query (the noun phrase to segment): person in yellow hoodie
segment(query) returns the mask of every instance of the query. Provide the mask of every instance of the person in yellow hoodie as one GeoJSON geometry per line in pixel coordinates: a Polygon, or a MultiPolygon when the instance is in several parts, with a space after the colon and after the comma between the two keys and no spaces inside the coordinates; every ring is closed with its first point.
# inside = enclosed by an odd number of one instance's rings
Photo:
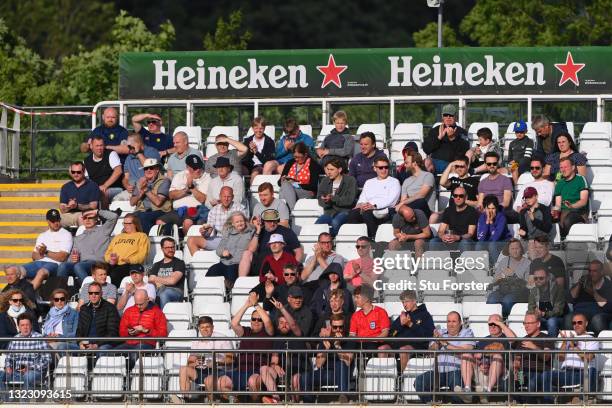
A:
{"type": "Polygon", "coordinates": [[[111,265],[110,272],[111,282],[118,288],[124,276],[128,276],[131,265],[138,264],[143,264],[148,254],[150,245],[148,236],[143,231],[139,219],[134,214],[130,213],[125,216],[123,226],[123,232],[115,236],[111,241],[105,253],[105,261],[111,265]]]}

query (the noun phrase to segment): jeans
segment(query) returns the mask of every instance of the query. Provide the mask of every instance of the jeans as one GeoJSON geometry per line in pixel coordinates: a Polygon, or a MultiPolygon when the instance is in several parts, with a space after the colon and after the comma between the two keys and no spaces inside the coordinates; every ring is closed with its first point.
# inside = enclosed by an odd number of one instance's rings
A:
{"type": "Polygon", "coordinates": [[[326,224],[331,227],[330,232],[333,238],[336,236],[340,228],[346,221],[349,214],[347,210],[346,212],[341,212],[337,213],[333,216],[329,215],[322,215],[316,220],[315,224],[326,224]]]}
{"type": "MultiPolygon", "coordinates": [[[[10,374],[8,374],[4,371],[0,371],[0,390],[4,391],[12,387],[17,390],[25,390],[39,388],[42,384],[43,375],[42,371],[29,369],[24,373],[15,370],[10,374]],[[7,386],[6,382],[23,382],[23,384],[13,386],[9,385],[7,386]]],[[[9,394],[3,394],[2,397],[3,401],[8,401],[9,394]]]]}
{"type": "MultiPolygon", "coordinates": [[[[575,368],[577,369],[570,368],[557,371],[548,371],[543,374],[543,384],[545,392],[551,392],[554,390],[561,392],[564,386],[583,384],[585,374],[583,369],[575,368]]],[[[583,392],[597,392],[597,371],[595,367],[591,367],[588,371],[589,381],[589,389],[583,392]]],[[[544,402],[552,404],[554,400],[553,396],[544,396],[544,402]]]]}
{"type": "Polygon", "coordinates": [[[513,294],[508,294],[502,295],[499,291],[495,291],[491,293],[487,299],[487,304],[502,304],[502,315],[506,318],[511,312],[513,305],[518,302],[513,294]]]}
{"type": "Polygon", "coordinates": [[[470,240],[463,239],[457,242],[451,244],[443,242],[439,237],[433,237],[429,242],[429,250],[438,251],[446,251],[453,250],[468,251],[473,250],[474,246],[474,241],[470,240]]]}
{"type": "MultiPolygon", "coordinates": [[[[320,368],[313,371],[305,373],[300,376],[300,389],[302,392],[313,391],[322,387],[334,385],[338,387],[339,393],[345,393],[349,391],[350,377],[350,367],[338,359],[334,358],[332,354],[327,354],[328,358],[333,359],[320,368]]],[[[317,395],[309,394],[303,394],[303,400],[307,403],[314,403],[317,395]]]]}
{"type": "Polygon", "coordinates": [[[561,317],[552,317],[548,318],[540,318],[541,325],[543,329],[547,330],[549,337],[557,337],[558,333],[563,321],[561,317]]]}
{"type": "Polygon", "coordinates": [[[72,276],[76,278],[79,284],[74,286],[80,287],[80,285],[86,277],[90,276],[92,267],[97,261],[85,260],[77,263],[65,262],[60,265],[57,272],[57,277],[65,277],[72,276]]]}
{"type": "MultiPolygon", "coordinates": [[[[451,371],[442,373],[438,373],[439,379],[439,388],[446,387],[452,392],[454,391],[454,386],[462,384],[461,374],[460,370],[451,371]]],[[[433,392],[438,390],[434,390],[434,371],[429,371],[417,376],[415,380],[415,389],[417,393],[421,392],[433,392]]],[[[430,403],[433,399],[433,395],[423,395],[419,394],[419,399],[424,403],[430,403]]],[[[455,397],[450,397],[454,403],[462,403],[462,401],[455,397]]]]}
{"type": "Polygon", "coordinates": [[[159,299],[159,305],[162,310],[166,303],[173,302],[178,302],[182,301],[184,297],[183,290],[175,287],[163,287],[158,291],[157,296],[159,299]]]}
{"type": "Polygon", "coordinates": [[[37,261],[31,262],[23,265],[23,267],[26,271],[26,278],[30,280],[34,279],[39,269],[44,269],[48,271],[50,276],[54,276],[57,272],[59,264],[53,262],[41,261],[37,261]]]}
{"type": "Polygon", "coordinates": [[[134,213],[138,218],[140,220],[143,232],[148,235],[151,229],[157,220],[159,218],[167,213],[158,209],[157,211],[138,211],[134,213]]]}
{"type": "MultiPolygon", "coordinates": [[[[527,392],[540,392],[544,391],[543,376],[543,372],[534,371],[529,372],[524,372],[524,379],[527,383],[527,392]]],[[[517,401],[521,403],[530,404],[537,403],[541,398],[533,396],[522,396],[520,394],[514,397],[517,401]]],[[[520,392],[521,390],[517,388],[513,391],[520,392]]]]}
{"type": "Polygon", "coordinates": [[[507,240],[503,240],[501,241],[478,241],[475,246],[477,251],[487,251],[489,255],[489,261],[490,265],[495,265],[500,254],[503,248],[506,244],[507,240]]]}
{"type": "Polygon", "coordinates": [[[233,284],[236,280],[238,278],[238,274],[239,264],[226,265],[220,262],[219,263],[212,265],[209,269],[206,275],[210,277],[217,276],[223,276],[225,279],[233,284]]]}
{"type": "Polygon", "coordinates": [[[436,174],[440,174],[443,173],[450,163],[444,160],[437,159],[431,158],[432,162],[434,166],[436,174]]]}

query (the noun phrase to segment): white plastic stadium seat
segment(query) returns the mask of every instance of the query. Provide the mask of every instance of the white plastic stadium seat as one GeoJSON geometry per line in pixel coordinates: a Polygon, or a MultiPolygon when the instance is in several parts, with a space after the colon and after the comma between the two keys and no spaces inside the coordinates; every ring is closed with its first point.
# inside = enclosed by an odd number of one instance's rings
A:
{"type": "MultiPolygon", "coordinates": [[[[274,140],[275,140],[275,126],[273,125],[267,125],[264,130],[264,134],[267,136],[268,136],[274,140]]],[[[247,133],[246,137],[249,137],[253,135],[253,129],[254,128],[250,127],[247,133]]]]}
{"type": "Polygon", "coordinates": [[[75,398],[81,398],[85,395],[79,392],[87,389],[88,380],[87,357],[83,356],[74,356],[68,357],[64,356],[60,358],[54,371],[53,391],[57,391],[68,390],[68,384],[70,384],[69,388],[75,398]]]}
{"type": "Polygon", "coordinates": [[[408,363],[402,375],[402,385],[401,389],[403,398],[406,401],[420,401],[414,385],[417,376],[429,371],[433,371],[435,362],[435,358],[417,358],[419,357],[409,359],[408,363]]]}
{"type": "Polygon", "coordinates": [[[91,374],[92,380],[91,385],[91,389],[94,393],[92,398],[97,399],[113,399],[120,398],[124,395],[116,392],[124,391],[125,383],[127,375],[127,355],[119,356],[115,355],[111,356],[105,355],[101,355],[96,362],[96,364],[91,374]]]}
{"type": "Polygon", "coordinates": [[[377,142],[381,142],[384,144],[386,141],[386,127],[385,123],[378,123],[374,124],[361,124],[356,131],[356,135],[360,135],[365,132],[370,132],[374,133],[377,142]]]}
{"type": "Polygon", "coordinates": [[[202,130],[200,126],[179,126],[175,128],[173,135],[179,132],[184,132],[188,135],[189,143],[190,147],[192,147],[197,150],[201,150],[202,144],[202,130]]]}
{"type": "Polygon", "coordinates": [[[317,242],[319,235],[324,232],[329,233],[329,229],[330,229],[329,225],[325,224],[309,224],[301,226],[300,232],[298,238],[301,243],[308,242],[317,242]]]}
{"type": "Polygon", "coordinates": [[[336,244],[335,252],[343,256],[346,260],[350,260],[358,258],[357,250],[355,246],[355,242],[341,242],[336,244]]]}
{"type": "Polygon", "coordinates": [[[362,224],[343,224],[340,228],[336,237],[336,242],[350,242],[355,243],[358,238],[362,236],[367,236],[367,227],[364,223],[362,224]]]}
{"type": "MultiPolygon", "coordinates": [[[[189,287],[191,288],[195,287],[195,283],[200,277],[204,277],[211,266],[219,262],[220,260],[219,256],[213,251],[208,251],[200,250],[193,254],[188,262],[191,267],[191,272],[189,275],[189,287]]],[[[187,250],[185,254],[186,255],[190,252],[187,250]]]]}
{"type": "Polygon", "coordinates": [[[278,193],[280,189],[278,182],[280,179],[280,175],[260,175],[254,176],[256,177],[251,181],[250,190],[252,193],[257,194],[258,189],[261,184],[268,182],[272,184],[275,193],[278,193]]]}
{"type": "Polygon", "coordinates": [[[191,323],[192,319],[192,304],[189,302],[170,302],[164,305],[163,312],[168,322],[169,329],[188,329],[191,323]]]}
{"type": "Polygon", "coordinates": [[[474,122],[469,126],[468,131],[468,139],[471,144],[476,144],[478,140],[477,131],[485,127],[490,129],[493,135],[493,142],[499,141],[499,127],[497,122],[474,122]]]}
{"type": "Polygon", "coordinates": [[[215,329],[220,328],[229,328],[231,317],[230,303],[227,302],[223,303],[217,303],[213,304],[206,302],[206,299],[201,297],[195,297],[193,303],[193,313],[196,318],[203,316],[209,316],[214,320],[215,329]]]}
{"type": "MultiPolygon", "coordinates": [[[[179,379],[179,375],[180,367],[187,365],[188,353],[169,352],[164,354],[164,365],[167,375],[167,390],[177,392],[180,390],[179,379]]],[[[196,330],[192,329],[186,330],[172,330],[168,335],[169,339],[164,344],[165,349],[169,350],[178,349],[189,349],[191,346],[191,341],[172,340],[172,338],[183,337],[188,338],[192,338],[197,336],[196,330]]]]}
{"type": "Polygon", "coordinates": [[[396,358],[371,358],[367,363],[365,371],[365,383],[364,398],[369,401],[390,401],[395,399],[397,373],[396,358]],[[381,394],[368,394],[368,392],[383,393],[381,394]]]}
{"type": "Polygon", "coordinates": [[[493,314],[502,314],[502,308],[501,304],[486,304],[482,302],[463,302],[463,310],[464,318],[468,319],[471,325],[473,323],[478,323],[487,322],[490,315],[493,314]]]}
{"type": "Polygon", "coordinates": [[[293,224],[292,229],[297,235],[301,234],[301,227],[314,224],[319,217],[323,214],[323,208],[319,204],[317,199],[299,199],[296,203],[293,209],[291,209],[292,223],[293,224]]]}
{"type": "MultiPolygon", "coordinates": [[[[195,299],[199,297],[204,298],[208,304],[216,304],[223,303],[225,296],[225,281],[224,277],[220,276],[208,277],[204,276],[202,277],[198,277],[195,283],[192,294],[194,299],[194,308],[195,306],[195,299]]],[[[196,313],[194,309],[194,314],[196,313]]]]}
{"type": "Polygon", "coordinates": [[[210,131],[207,141],[209,143],[214,143],[216,136],[223,134],[232,139],[239,140],[239,126],[213,126],[210,131]]]}
{"type": "MultiPolygon", "coordinates": [[[[601,398],[605,401],[612,401],[612,341],[601,341],[601,349],[607,352],[598,359],[598,367],[600,371],[600,375],[603,381],[603,386],[601,391],[605,394],[601,398]]],[[[598,338],[612,338],[612,330],[604,330],[599,333],[598,338]]]]}
{"type": "Polygon", "coordinates": [[[598,241],[597,224],[573,224],[565,240],[566,242],[593,243],[597,243],[598,241]]]}
{"type": "Polygon", "coordinates": [[[375,242],[389,242],[396,238],[393,234],[393,228],[392,224],[382,224],[378,227],[377,232],[375,238],[375,242]]]}
{"type": "Polygon", "coordinates": [[[161,398],[161,394],[155,393],[161,390],[162,388],[164,377],[164,359],[160,356],[144,356],[137,360],[131,374],[131,385],[130,390],[134,392],[141,392],[144,399],[149,400],[161,398]]]}
{"type": "Polygon", "coordinates": [[[462,304],[451,302],[431,302],[426,304],[427,308],[433,319],[435,324],[439,324],[445,327],[448,312],[455,311],[462,315],[463,311],[462,304]]]}
{"type": "Polygon", "coordinates": [[[400,123],[396,125],[396,126],[391,136],[391,141],[403,141],[405,145],[406,141],[414,141],[423,142],[423,123],[400,123]]]}

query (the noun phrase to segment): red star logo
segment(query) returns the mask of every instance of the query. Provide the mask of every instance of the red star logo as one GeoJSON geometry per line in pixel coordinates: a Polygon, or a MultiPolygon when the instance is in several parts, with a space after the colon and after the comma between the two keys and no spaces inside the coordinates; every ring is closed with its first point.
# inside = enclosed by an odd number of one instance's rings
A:
{"type": "Polygon", "coordinates": [[[562,74],[559,84],[560,87],[569,80],[573,82],[577,86],[579,86],[579,82],[577,74],[580,71],[584,68],[586,64],[575,64],[573,60],[572,54],[568,51],[566,58],[566,62],[563,64],[554,64],[555,66],[562,74]]]}
{"type": "Polygon", "coordinates": [[[344,65],[337,66],[334,58],[331,53],[329,56],[328,62],[326,66],[317,66],[317,70],[321,72],[324,76],[321,88],[325,88],[329,83],[334,83],[338,88],[342,87],[340,79],[340,75],[349,67],[344,65]]]}

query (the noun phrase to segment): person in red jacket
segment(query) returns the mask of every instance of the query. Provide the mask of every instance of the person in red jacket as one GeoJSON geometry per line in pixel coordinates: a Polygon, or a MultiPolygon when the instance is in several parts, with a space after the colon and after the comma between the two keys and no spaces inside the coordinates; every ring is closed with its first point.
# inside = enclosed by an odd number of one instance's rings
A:
{"type": "Polygon", "coordinates": [[[284,273],[284,267],[288,264],[292,264],[294,265],[298,263],[293,253],[283,251],[286,243],[285,242],[283,236],[280,234],[272,234],[268,243],[271,253],[264,258],[260,270],[259,279],[262,283],[269,280],[277,285],[281,285],[285,284],[284,273]]]}
{"type": "MultiPolygon", "coordinates": [[[[161,309],[155,304],[149,300],[146,290],[142,289],[137,289],[134,295],[135,304],[125,310],[120,322],[119,333],[120,337],[128,337],[133,339],[126,341],[117,347],[119,349],[154,349],[156,346],[156,341],[150,340],[148,341],[136,340],[140,338],[155,337],[167,337],[167,320],[161,309]]],[[[135,364],[138,354],[136,353],[130,353],[130,364],[131,368],[135,364]]]]}

